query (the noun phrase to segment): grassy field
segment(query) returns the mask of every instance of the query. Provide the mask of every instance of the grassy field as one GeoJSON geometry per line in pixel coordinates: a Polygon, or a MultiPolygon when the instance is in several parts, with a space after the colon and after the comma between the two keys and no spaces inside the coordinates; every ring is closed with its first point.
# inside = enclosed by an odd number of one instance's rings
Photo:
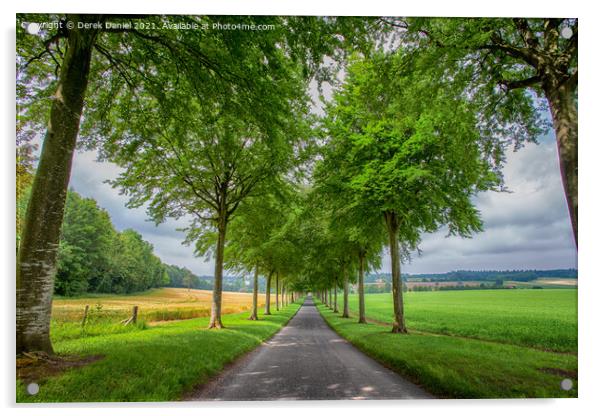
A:
{"type": "MultiPolygon", "coordinates": [[[[131,295],[89,295],[73,298],[64,298],[58,297],[53,300],[51,328],[51,333],[55,334],[55,340],[72,339],[84,335],[90,336],[100,334],[129,332],[136,329],[129,326],[125,327],[119,322],[130,317],[133,305],[139,307],[139,328],[165,321],[179,320],[206,317],[210,315],[212,291],[176,288],[162,288],[131,295]],[[81,325],[84,309],[86,305],[90,306],[86,325],[83,329],[81,325]]],[[[222,313],[227,314],[239,313],[245,311],[250,311],[252,304],[252,294],[248,293],[228,292],[223,292],[222,313]]],[[[265,303],[265,294],[261,294],[258,300],[259,306],[263,307],[265,303]]]]}
{"type": "MultiPolygon", "coordinates": [[[[149,327],[145,325],[129,326],[126,333],[112,333],[110,326],[93,337],[86,334],[64,336],[61,327],[54,327],[52,335],[55,352],[62,356],[95,357],[97,360],[79,368],[72,368],[56,376],[34,380],[40,385],[40,392],[34,396],[29,396],[25,390],[26,381],[17,380],[17,402],[147,401],[165,401],[176,400],[199,384],[203,383],[216,374],[228,363],[244,353],[249,351],[274,334],[293,316],[300,306],[300,301],[268,316],[260,315],[260,321],[247,321],[247,312],[222,316],[226,330],[207,330],[208,318],[196,318],[149,327]]],[[[139,306],[144,299],[137,299],[139,306]]]]}
{"type": "MultiPolygon", "coordinates": [[[[324,306],[319,304],[319,310],[332,328],[359,348],[379,361],[438,396],[446,398],[503,398],[544,397],[577,397],[577,359],[575,355],[546,352],[526,347],[451,336],[413,332],[407,335],[391,334],[389,325],[375,324],[357,324],[355,319],[344,319],[324,306]],[[571,378],[575,384],[573,390],[565,391],[559,387],[564,378],[571,378]]],[[[409,311],[420,302],[418,297],[408,301],[409,311]]],[[[374,295],[368,295],[369,303],[375,302],[374,295]]],[[[434,295],[443,295],[448,293],[435,291],[434,295]]],[[[366,309],[370,315],[371,310],[369,305],[366,309]]]]}
{"type": "MultiPolygon", "coordinates": [[[[411,292],[404,293],[406,318],[406,323],[411,330],[481,339],[553,351],[577,353],[577,289],[556,289],[524,290],[477,290],[457,291],[411,292]]],[[[366,311],[368,318],[385,323],[392,323],[393,319],[392,294],[366,294],[366,311]]],[[[356,295],[350,295],[350,308],[352,312],[357,312],[358,303],[356,295]]]]}

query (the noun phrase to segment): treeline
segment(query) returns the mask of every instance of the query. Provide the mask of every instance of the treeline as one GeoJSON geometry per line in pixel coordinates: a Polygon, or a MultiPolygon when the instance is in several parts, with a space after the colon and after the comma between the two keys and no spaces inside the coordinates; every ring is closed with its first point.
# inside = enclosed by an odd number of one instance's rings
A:
{"type": "MultiPolygon", "coordinates": [[[[174,265],[166,265],[166,270],[169,280],[166,286],[180,288],[184,288],[206,290],[213,290],[213,277],[204,275],[200,276],[196,275],[187,268],[174,265]]],[[[250,279],[237,276],[224,276],[222,287],[224,291],[237,292],[244,292],[249,293],[253,291],[252,283],[250,279]]],[[[266,280],[262,277],[258,277],[258,290],[265,293],[266,280]]]]}
{"type": "MultiPolygon", "coordinates": [[[[64,296],[72,296],[90,292],[122,294],[136,292],[167,285],[169,281],[165,266],[153,252],[153,246],[142,238],[138,232],[130,228],[120,232],[116,230],[107,211],[101,208],[94,199],[83,197],[73,190],[68,190],[65,211],[61,232],[58,255],[58,268],[54,284],[54,293],[64,296]]],[[[17,206],[26,205],[29,192],[23,192],[22,197],[17,206]]],[[[18,214],[25,213],[23,208],[18,214]]],[[[17,232],[17,238],[21,237],[17,232]]]]}
{"type": "MultiPolygon", "coordinates": [[[[495,270],[485,270],[481,271],[467,270],[461,270],[435,274],[402,274],[404,282],[409,280],[426,282],[447,281],[489,281],[493,282],[507,280],[524,282],[536,280],[540,278],[578,278],[578,269],[570,268],[568,269],[534,270],[507,270],[503,271],[495,270]]],[[[366,283],[374,283],[380,281],[391,282],[391,275],[387,273],[379,273],[366,275],[366,283]]]]}
{"type": "Polygon", "coordinates": [[[153,252],[153,245],[144,240],[138,232],[132,229],[127,229],[121,232],[116,230],[107,211],[99,207],[93,198],[84,198],[72,190],[68,192],[67,201],[60,242],[57,275],[55,281],[55,293],[67,296],[88,292],[121,294],[141,291],[166,285],[169,281],[165,266],[153,252]]]}

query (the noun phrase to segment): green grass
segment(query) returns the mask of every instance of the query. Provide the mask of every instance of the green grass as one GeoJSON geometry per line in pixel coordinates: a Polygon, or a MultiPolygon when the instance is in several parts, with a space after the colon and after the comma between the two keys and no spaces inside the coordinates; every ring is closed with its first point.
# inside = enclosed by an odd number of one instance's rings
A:
{"type": "MultiPolygon", "coordinates": [[[[562,289],[516,290],[477,290],[455,291],[415,292],[404,293],[404,300],[407,326],[412,330],[467,337],[519,345],[553,351],[577,353],[577,289],[562,289]]],[[[367,318],[386,323],[393,323],[392,294],[370,294],[365,297],[367,318]]],[[[358,304],[357,295],[350,295],[350,311],[357,313],[358,304]]]]}
{"type": "Polygon", "coordinates": [[[355,319],[344,319],[323,305],[318,305],[319,311],[333,329],[366,353],[439,397],[458,398],[494,398],[577,397],[577,383],[573,377],[575,385],[571,391],[565,391],[560,388],[560,381],[577,372],[577,359],[575,355],[546,352],[519,346],[455,337],[421,333],[411,333],[407,335],[392,334],[389,327],[376,324],[357,324],[355,319]]]}
{"type": "Polygon", "coordinates": [[[160,401],[176,400],[194,387],[205,382],[223,369],[224,365],[258,346],[261,342],[274,334],[293,316],[300,306],[300,301],[268,316],[260,315],[260,321],[247,321],[248,312],[222,316],[226,330],[206,330],[209,318],[198,318],[151,327],[143,324],[125,329],[125,333],[110,333],[115,331],[108,323],[104,334],[101,323],[93,335],[78,332],[69,326],[53,328],[54,349],[57,354],[86,356],[103,354],[104,358],[80,368],[68,370],[60,375],[39,381],[40,391],[35,397],[28,395],[22,382],[17,380],[17,402],[160,401]]]}

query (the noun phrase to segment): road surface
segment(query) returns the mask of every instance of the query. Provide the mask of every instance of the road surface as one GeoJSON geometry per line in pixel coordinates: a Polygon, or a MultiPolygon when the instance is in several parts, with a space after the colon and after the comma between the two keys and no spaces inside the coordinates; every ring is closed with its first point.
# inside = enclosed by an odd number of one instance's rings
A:
{"type": "Polygon", "coordinates": [[[309,296],[296,315],[279,333],[228,369],[207,385],[191,400],[293,400],[378,399],[424,399],[434,398],[419,387],[387,369],[358,350],[328,327],[309,296]]]}

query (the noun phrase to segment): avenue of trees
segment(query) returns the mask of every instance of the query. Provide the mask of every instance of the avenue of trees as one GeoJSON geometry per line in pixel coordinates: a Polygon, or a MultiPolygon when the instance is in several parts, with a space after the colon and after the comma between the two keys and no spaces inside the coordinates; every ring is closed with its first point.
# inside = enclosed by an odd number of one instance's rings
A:
{"type": "MultiPolygon", "coordinates": [[[[17,247],[17,352],[41,350],[52,353],[49,326],[53,288],[61,279],[61,267],[79,268],[88,285],[126,291],[135,289],[99,277],[98,270],[110,270],[102,256],[79,260],[75,251],[66,264],[61,233],[75,213],[64,207],[74,196],[67,191],[73,155],[77,146],[98,150],[100,157],[123,168],[111,185],[129,197],[128,207],[143,207],[157,225],[170,218],[189,219],[185,242],[215,261],[210,328],[222,328],[221,301],[225,269],[253,276],[254,306],[249,318],[256,321],[259,276],[266,278],[266,315],[273,295],[277,309],[309,290],[344,317],[349,317],[349,286],[357,283],[359,296],[359,322],[365,322],[364,274],[381,266],[381,252],[388,250],[395,321],[392,332],[406,333],[401,265],[419,246],[421,234],[444,228],[452,235],[469,237],[484,227],[472,200],[478,192],[504,189],[502,170],[505,150],[536,139],[548,127],[540,107],[548,106],[559,146],[560,167],[576,240],[577,236],[576,20],[564,19],[437,19],[197,16],[55,16],[63,22],[130,22],[129,29],[59,29],[28,35],[19,22],[36,20],[34,15],[18,16],[17,53],[17,135],[24,157],[30,153],[26,146],[35,134],[45,134],[17,247]],[[269,31],[138,31],[133,23],[142,20],[160,29],[164,23],[238,23],[274,25],[269,31]],[[325,81],[334,88],[320,115],[311,109],[317,93],[309,87],[313,80],[321,93],[325,81]]],[[[154,263],[138,234],[125,231],[118,238],[135,249],[120,254],[127,265],[154,263]]],[[[198,284],[191,273],[158,263],[156,272],[135,284],[152,286],[174,274],[184,288],[198,284]]],[[[105,245],[110,229],[98,233],[90,244],[105,245]]],[[[94,221],[107,221],[99,213],[94,221]]]]}

